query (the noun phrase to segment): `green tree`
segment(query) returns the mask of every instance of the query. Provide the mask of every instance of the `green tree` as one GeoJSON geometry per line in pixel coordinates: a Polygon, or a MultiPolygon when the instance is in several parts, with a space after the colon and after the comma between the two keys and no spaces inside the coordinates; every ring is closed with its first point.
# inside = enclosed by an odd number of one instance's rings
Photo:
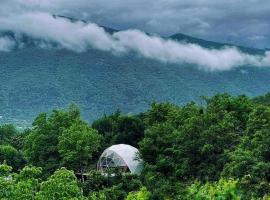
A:
{"type": "Polygon", "coordinates": [[[95,192],[91,193],[90,197],[89,195],[89,200],[108,200],[106,197],[106,196],[103,191],[99,191],[101,192],[95,192]]]}
{"type": "Polygon", "coordinates": [[[150,164],[162,174],[176,176],[182,179],[187,180],[191,178],[205,180],[210,179],[217,180],[226,162],[226,158],[225,154],[226,150],[232,151],[240,141],[240,137],[243,135],[248,115],[251,111],[251,103],[245,96],[234,97],[224,94],[215,96],[207,100],[206,108],[203,108],[193,103],[187,105],[181,108],[178,108],[173,106],[169,107],[170,104],[160,105],[156,105],[148,112],[150,116],[147,120],[154,124],[145,131],[145,136],[140,145],[140,151],[146,163],[146,168],[150,164]]]}
{"type": "Polygon", "coordinates": [[[9,142],[9,144],[15,148],[19,151],[23,151],[23,150],[25,139],[29,134],[31,131],[31,129],[27,129],[23,130],[24,131],[18,133],[11,138],[9,142]]]}
{"type": "Polygon", "coordinates": [[[62,160],[62,164],[67,167],[74,170],[78,173],[82,174],[87,171],[93,155],[97,151],[100,146],[101,135],[99,135],[97,131],[91,128],[84,122],[78,119],[67,129],[63,131],[62,135],[59,138],[59,142],[58,147],[60,155],[62,160]]]}
{"type": "Polygon", "coordinates": [[[144,134],[144,124],[141,118],[137,116],[128,116],[122,115],[120,111],[117,111],[111,115],[102,117],[102,118],[97,120],[93,122],[92,127],[97,130],[98,130],[99,133],[103,135],[103,145],[105,148],[114,144],[118,144],[122,143],[137,147],[138,146],[138,142],[143,138],[144,134]]]}
{"type": "Polygon", "coordinates": [[[15,174],[13,177],[14,181],[13,194],[13,198],[11,199],[18,200],[26,200],[24,199],[34,200],[35,198],[36,192],[38,191],[40,184],[40,178],[42,171],[42,169],[38,167],[28,166],[26,166],[21,170],[19,174],[15,174]]]}
{"type": "Polygon", "coordinates": [[[107,200],[121,200],[125,199],[125,198],[127,195],[126,190],[125,192],[122,188],[122,184],[119,184],[115,185],[111,186],[113,187],[106,188],[96,193],[93,194],[97,194],[98,197],[101,197],[107,200]]]}
{"type": "Polygon", "coordinates": [[[106,115],[102,117],[99,119],[95,120],[92,124],[92,128],[97,129],[100,134],[104,135],[112,133],[115,129],[117,125],[118,118],[121,116],[121,113],[118,109],[116,112],[108,116],[106,115]]]}
{"type": "Polygon", "coordinates": [[[144,134],[144,125],[141,119],[136,116],[120,116],[117,122],[117,126],[115,132],[117,133],[115,139],[115,143],[118,144],[122,143],[137,147],[138,146],[138,142],[143,138],[144,134]]]}
{"type": "Polygon", "coordinates": [[[24,151],[29,163],[43,168],[45,176],[47,176],[52,173],[61,166],[61,159],[59,154],[58,149],[59,136],[61,136],[64,130],[69,128],[75,121],[79,119],[80,115],[79,110],[72,104],[67,111],[63,110],[53,110],[51,115],[49,116],[45,113],[41,113],[35,120],[33,124],[33,128],[30,132],[25,139],[24,151]]]}
{"type": "Polygon", "coordinates": [[[269,150],[270,142],[270,108],[266,106],[259,105],[250,113],[245,134],[242,138],[241,142],[235,151],[228,153],[230,160],[231,161],[226,164],[223,172],[224,176],[235,178],[239,178],[241,186],[245,189],[246,193],[250,196],[254,194],[255,196],[262,197],[266,194],[270,194],[270,188],[269,184],[270,176],[270,148],[269,150]]]}
{"type": "Polygon", "coordinates": [[[33,200],[35,199],[35,195],[38,190],[39,186],[39,178],[41,174],[41,169],[36,167],[28,166],[24,167],[19,174],[12,174],[10,173],[12,168],[6,164],[2,164],[1,166],[0,164],[0,171],[4,172],[6,173],[0,173],[0,199],[9,200],[24,200],[26,199],[33,200]]]}
{"type": "Polygon", "coordinates": [[[147,190],[145,187],[142,187],[139,191],[135,192],[130,192],[126,198],[126,200],[150,200],[151,198],[151,193],[148,191],[147,190]]]}
{"type": "Polygon", "coordinates": [[[228,152],[232,152],[240,142],[247,126],[247,121],[253,108],[251,101],[246,96],[233,97],[226,94],[222,94],[206,99],[205,107],[198,106],[194,103],[187,104],[186,106],[178,107],[168,104],[158,104],[151,108],[146,114],[145,123],[148,124],[145,132],[145,136],[140,143],[140,153],[145,162],[145,166],[143,174],[147,186],[154,196],[159,193],[160,199],[169,197],[173,198],[177,193],[179,186],[187,184],[197,179],[201,181],[215,181],[219,179],[225,165],[228,161],[228,152]],[[156,192],[162,189],[162,192],[156,192]],[[157,186],[162,184],[162,187],[157,186]]]}
{"type": "MultiPolygon", "coordinates": [[[[198,182],[195,182],[197,183],[191,185],[187,190],[188,191],[186,199],[205,200],[240,200],[241,198],[241,192],[238,185],[238,182],[234,180],[230,180],[220,179],[219,181],[215,183],[210,183],[202,184],[198,182]]],[[[179,199],[183,199],[183,197],[178,197],[179,199]]]]}
{"type": "Polygon", "coordinates": [[[6,176],[10,175],[11,170],[12,172],[12,167],[8,165],[7,164],[5,160],[1,165],[0,163],[0,177],[8,177],[6,176]]]}
{"type": "Polygon", "coordinates": [[[269,92],[264,95],[253,98],[253,102],[257,104],[265,105],[269,106],[270,104],[270,93],[269,92]]]}
{"type": "Polygon", "coordinates": [[[162,123],[167,121],[173,114],[179,110],[179,107],[175,105],[168,103],[153,103],[151,106],[151,107],[145,114],[144,120],[146,125],[149,126],[153,126],[151,125],[162,123]]]}
{"type": "Polygon", "coordinates": [[[7,165],[5,162],[2,164],[0,164],[0,199],[6,200],[10,200],[14,197],[13,186],[14,188],[14,183],[11,176],[12,167],[7,165]]]}
{"type": "Polygon", "coordinates": [[[54,199],[61,200],[65,200],[69,199],[80,200],[84,199],[82,192],[79,187],[77,181],[77,180],[73,172],[65,169],[66,168],[62,168],[58,170],[52,175],[52,176],[48,178],[48,180],[41,183],[40,190],[36,195],[36,199],[39,200],[50,200],[54,199]]]}
{"type": "Polygon", "coordinates": [[[109,200],[114,199],[123,199],[127,196],[128,192],[135,191],[139,190],[142,184],[138,176],[137,175],[127,174],[123,174],[119,169],[115,169],[111,171],[106,175],[106,176],[100,172],[95,170],[90,171],[90,173],[89,173],[86,181],[82,183],[82,186],[84,193],[85,196],[91,196],[91,198],[100,198],[104,195],[104,198],[109,200]]]}
{"type": "Polygon", "coordinates": [[[6,161],[8,165],[12,166],[14,170],[17,170],[21,168],[25,163],[25,161],[21,152],[18,151],[13,147],[9,145],[0,145],[0,162],[6,161]]]}
{"type": "Polygon", "coordinates": [[[18,135],[18,132],[15,127],[16,126],[14,126],[10,124],[8,124],[0,126],[0,144],[5,144],[10,142],[11,138],[15,136],[17,133],[18,135]]]}
{"type": "MultiPolygon", "coordinates": [[[[92,170],[88,172],[88,176],[86,180],[85,181],[81,183],[81,188],[82,186],[83,190],[85,196],[89,196],[90,194],[95,193],[108,187],[111,187],[112,183],[112,181],[110,177],[108,176],[104,176],[104,174],[102,174],[102,172],[96,170],[92,170]]],[[[94,196],[97,195],[96,193],[94,196]]]]}

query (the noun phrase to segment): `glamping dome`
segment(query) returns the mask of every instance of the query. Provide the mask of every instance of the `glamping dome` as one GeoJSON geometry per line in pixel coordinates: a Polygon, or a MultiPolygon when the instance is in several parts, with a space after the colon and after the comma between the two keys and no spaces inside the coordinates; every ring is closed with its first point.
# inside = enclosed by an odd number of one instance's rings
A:
{"type": "Polygon", "coordinates": [[[140,174],[143,164],[142,160],[138,158],[138,153],[140,152],[136,148],[129,145],[123,144],[117,144],[119,145],[114,145],[104,150],[104,151],[100,157],[97,166],[98,170],[105,172],[109,169],[112,168],[120,168],[125,172],[131,172],[131,174],[140,174]]]}

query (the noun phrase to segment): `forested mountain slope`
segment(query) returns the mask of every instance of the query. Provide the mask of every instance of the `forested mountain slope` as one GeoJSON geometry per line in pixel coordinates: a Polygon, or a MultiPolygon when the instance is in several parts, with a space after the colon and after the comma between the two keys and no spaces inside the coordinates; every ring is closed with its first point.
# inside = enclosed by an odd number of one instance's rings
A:
{"type": "MultiPolygon", "coordinates": [[[[9,52],[0,52],[0,123],[15,123],[20,126],[27,126],[38,113],[48,111],[56,107],[63,107],[74,101],[83,111],[83,115],[86,120],[91,121],[102,115],[119,109],[126,113],[137,113],[143,111],[154,101],[160,102],[169,101],[173,103],[182,104],[191,101],[200,102],[200,95],[212,95],[219,92],[227,92],[233,95],[244,94],[251,96],[264,94],[270,90],[270,69],[245,66],[224,72],[209,72],[199,69],[195,65],[187,64],[174,64],[164,63],[145,58],[133,53],[118,55],[94,49],[90,49],[85,52],[78,53],[62,49],[52,48],[40,48],[28,42],[26,46],[9,52]]],[[[223,44],[205,41],[179,34],[172,36],[172,39],[195,43],[204,47],[215,48],[221,48],[223,44]]],[[[247,51],[259,54],[264,51],[249,48],[247,51]]],[[[105,28],[111,33],[117,30],[105,28]]],[[[24,40],[32,41],[28,37],[24,40]]]]}

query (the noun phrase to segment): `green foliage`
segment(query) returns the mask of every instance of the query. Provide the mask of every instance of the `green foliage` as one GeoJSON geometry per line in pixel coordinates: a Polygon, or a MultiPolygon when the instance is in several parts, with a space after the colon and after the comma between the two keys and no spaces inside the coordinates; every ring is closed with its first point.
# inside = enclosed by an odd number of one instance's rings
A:
{"type": "Polygon", "coordinates": [[[0,199],[81,199],[102,200],[147,199],[151,200],[196,199],[212,200],[239,199],[266,199],[270,193],[270,107],[256,103],[245,96],[238,96],[234,97],[227,94],[221,94],[208,98],[204,98],[206,104],[200,105],[190,103],[180,107],[169,103],[153,103],[149,110],[139,115],[127,116],[118,111],[111,115],[103,117],[93,123],[91,127],[80,119],[80,114],[76,106],[72,105],[68,110],[55,110],[49,115],[44,113],[39,115],[34,122],[32,128],[22,133],[16,133],[11,125],[3,128],[1,137],[0,152],[0,161],[5,163],[0,166],[0,199]],[[94,168],[101,151],[109,146],[118,143],[124,143],[139,147],[140,156],[144,161],[144,168],[141,175],[133,175],[113,169],[105,175],[94,168]],[[22,169],[22,148],[27,158],[28,165],[22,169]],[[82,176],[77,179],[72,171],[66,169],[71,169],[82,176]],[[29,166],[31,164],[39,167],[29,166]]]}
{"type": "Polygon", "coordinates": [[[31,129],[25,129],[24,131],[20,132],[15,135],[10,139],[9,144],[15,148],[19,151],[23,151],[23,149],[26,136],[27,137],[31,131],[31,129]]]}
{"type": "Polygon", "coordinates": [[[10,173],[12,169],[13,168],[9,166],[4,163],[0,165],[0,199],[7,200],[12,200],[12,199],[14,196],[14,183],[13,181],[10,173]]]}
{"type": "Polygon", "coordinates": [[[255,108],[249,116],[247,123],[247,127],[245,135],[242,139],[240,144],[237,149],[233,152],[229,153],[230,162],[227,163],[224,169],[223,173],[225,176],[239,178],[237,177],[241,177],[241,182],[242,186],[246,189],[246,193],[249,193],[249,195],[255,194],[255,196],[263,197],[264,194],[269,194],[270,192],[269,179],[270,181],[270,148],[269,150],[270,142],[270,108],[268,107],[259,105],[259,106],[255,108]]]}
{"type": "Polygon", "coordinates": [[[152,199],[158,200],[169,199],[174,199],[177,195],[184,194],[185,194],[185,191],[187,183],[178,180],[173,176],[171,175],[165,176],[160,173],[156,173],[155,169],[151,170],[151,168],[147,168],[145,173],[143,176],[143,183],[151,193],[152,199]]]}
{"type": "Polygon", "coordinates": [[[18,144],[23,142],[23,138],[19,136],[22,136],[13,125],[9,124],[6,125],[4,125],[0,126],[0,164],[4,161],[6,161],[8,165],[12,166],[15,171],[24,166],[25,162],[25,160],[22,153],[21,154],[22,145],[18,144]],[[18,138],[20,138],[20,142],[17,142],[18,138]]]}
{"type": "Polygon", "coordinates": [[[171,173],[173,169],[173,164],[175,163],[171,160],[169,159],[173,159],[172,154],[172,147],[176,140],[175,140],[177,136],[174,131],[174,129],[170,124],[166,123],[162,124],[159,124],[152,127],[145,132],[145,138],[141,141],[140,146],[140,152],[145,162],[150,165],[155,165],[156,168],[160,168],[161,171],[167,174],[171,173]],[[165,170],[163,166],[166,168],[165,170]],[[164,164],[166,165],[165,167],[164,164]]]}
{"type": "Polygon", "coordinates": [[[126,200],[150,200],[151,198],[151,193],[148,191],[147,190],[145,187],[142,187],[139,191],[135,192],[130,192],[126,198],[126,200]]]}
{"type": "Polygon", "coordinates": [[[60,155],[58,151],[58,146],[59,138],[63,133],[64,130],[69,128],[80,116],[78,109],[72,104],[67,111],[61,110],[54,110],[51,115],[47,117],[47,114],[45,113],[40,114],[35,120],[33,124],[33,128],[30,132],[25,139],[24,151],[30,164],[42,167],[47,175],[47,176],[52,173],[61,166],[60,161],[61,160],[60,155]]]}
{"type": "MultiPolygon", "coordinates": [[[[116,56],[109,52],[92,49],[85,53],[80,53],[57,49],[46,49],[32,46],[20,49],[7,53],[1,53],[0,58],[1,62],[0,75],[1,94],[0,99],[0,107],[1,113],[5,116],[0,121],[6,123],[7,121],[24,126],[31,125],[31,120],[41,111],[48,112],[54,107],[62,107],[66,106],[67,102],[74,101],[79,103],[82,109],[83,117],[92,121],[105,113],[109,113],[114,111],[118,108],[127,112],[134,113],[143,111],[149,106],[149,102],[154,100],[159,101],[171,101],[181,105],[193,100],[199,100],[200,95],[211,95],[218,92],[227,91],[233,94],[248,94],[252,96],[263,93],[269,90],[270,80],[269,81],[270,72],[269,68],[265,67],[259,68],[247,67],[246,71],[248,74],[241,73],[241,69],[222,71],[215,73],[207,73],[202,70],[197,70],[197,66],[191,66],[184,63],[175,64],[159,62],[139,56],[134,55],[133,53],[116,56]]],[[[211,42],[195,39],[199,44],[209,48],[211,42]]],[[[249,49],[249,54],[257,54],[257,51],[263,55],[265,50],[259,50],[249,49]]],[[[190,40],[185,35],[183,41],[194,43],[194,39],[190,40]]],[[[221,48],[225,44],[214,43],[212,46],[221,48]]]]}
{"type": "Polygon", "coordinates": [[[16,177],[17,180],[27,180],[31,179],[32,180],[36,180],[40,179],[42,172],[42,168],[38,167],[30,166],[25,166],[16,177]]]}
{"type": "Polygon", "coordinates": [[[142,184],[137,175],[127,174],[123,174],[118,170],[113,170],[106,175],[102,174],[98,171],[93,170],[89,174],[86,181],[82,183],[82,187],[85,195],[88,196],[88,194],[92,198],[98,198],[104,197],[104,198],[109,200],[114,199],[124,199],[128,194],[128,192],[135,191],[136,191],[140,188],[142,184]]]}
{"type": "Polygon", "coordinates": [[[41,179],[40,178],[42,173],[41,168],[31,166],[27,166],[23,168],[19,174],[10,174],[11,168],[5,164],[1,164],[0,167],[0,171],[2,172],[0,176],[0,199],[7,200],[48,200],[55,199],[59,200],[64,199],[69,199],[80,200],[85,199],[82,194],[81,190],[78,186],[77,180],[73,172],[62,168],[56,171],[48,180],[41,183],[41,179]]]}
{"type": "Polygon", "coordinates": [[[117,126],[116,131],[118,134],[116,135],[115,142],[117,144],[122,143],[127,144],[131,144],[129,145],[138,147],[138,142],[143,138],[144,134],[144,126],[142,120],[135,116],[122,116],[120,117],[119,117],[117,126]]]}
{"type": "Polygon", "coordinates": [[[83,189],[84,195],[89,196],[90,194],[98,192],[99,190],[103,190],[104,188],[109,187],[112,185],[112,182],[109,176],[105,176],[100,172],[96,170],[91,170],[88,175],[88,177],[82,184],[81,182],[81,186],[83,189]]]}
{"type": "Polygon", "coordinates": [[[61,200],[71,199],[76,200],[80,200],[84,199],[82,192],[79,187],[78,184],[77,180],[73,172],[71,171],[66,170],[65,168],[60,168],[62,169],[57,170],[48,180],[42,183],[41,182],[40,190],[36,195],[36,199],[39,200],[50,200],[54,199],[61,200]]]}
{"type": "Polygon", "coordinates": [[[146,114],[145,121],[146,125],[151,126],[155,124],[159,124],[160,123],[165,122],[168,120],[172,113],[178,109],[179,109],[178,107],[172,104],[168,103],[154,103],[151,105],[151,109],[146,112],[146,114]]]}
{"type": "Polygon", "coordinates": [[[269,106],[270,104],[270,93],[269,92],[264,95],[253,98],[253,102],[257,104],[265,105],[269,106]]]}
{"type": "Polygon", "coordinates": [[[0,145],[0,163],[3,163],[1,162],[6,161],[8,165],[13,166],[11,167],[15,170],[17,170],[22,167],[25,163],[25,161],[21,152],[20,152],[13,147],[9,145],[0,145]]]}
{"type": "Polygon", "coordinates": [[[76,120],[69,128],[63,131],[62,135],[59,136],[59,142],[58,147],[60,155],[61,156],[63,165],[72,169],[81,174],[85,173],[88,168],[93,154],[99,149],[100,145],[101,136],[97,132],[97,131],[91,128],[85,123],[80,120],[76,120]]]}
{"type": "Polygon", "coordinates": [[[105,196],[104,192],[100,191],[101,192],[94,192],[89,196],[89,200],[107,200],[106,195],[105,196]]]}
{"type": "Polygon", "coordinates": [[[9,175],[12,170],[12,167],[8,165],[7,164],[5,160],[1,165],[0,163],[0,175],[1,177],[5,177],[9,175]]]}
{"type": "Polygon", "coordinates": [[[15,127],[16,126],[9,124],[4,125],[0,126],[0,144],[4,144],[9,143],[12,138],[13,137],[17,135],[18,133],[18,132],[15,127]]]}
{"type": "Polygon", "coordinates": [[[140,151],[145,163],[144,173],[151,191],[155,194],[158,187],[156,183],[164,187],[168,185],[164,191],[164,198],[175,194],[176,188],[172,188],[172,184],[177,187],[177,180],[183,183],[189,183],[197,179],[204,181],[212,181],[219,180],[221,174],[224,166],[228,161],[228,153],[234,150],[240,142],[246,128],[249,115],[254,107],[251,102],[246,96],[233,97],[226,94],[222,94],[206,99],[206,107],[201,107],[193,103],[187,105],[181,108],[168,104],[154,104],[152,108],[147,112],[146,119],[149,125],[145,132],[145,136],[140,143],[140,151]],[[165,178],[169,183],[163,184],[165,178]]]}
{"type": "Polygon", "coordinates": [[[126,190],[125,192],[122,188],[122,184],[117,184],[119,185],[113,185],[112,187],[106,188],[99,192],[100,193],[105,196],[106,199],[109,200],[120,200],[124,199],[127,195],[126,190]]]}
{"type": "MultiPolygon", "coordinates": [[[[180,109],[169,108],[166,104],[168,111],[166,112],[167,118],[163,123],[159,123],[150,127],[146,131],[144,139],[140,144],[140,149],[144,160],[149,164],[153,164],[157,167],[161,167],[165,164],[163,172],[168,173],[173,172],[182,177],[191,178],[190,176],[215,178],[215,174],[221,171],[223,169],[217,168],[223,164],[222,155],[226,149],[230,149],[236,145],[239,139],[240,131],[240,127],[244,126],[243,119],[244,121],[243,111],[235,105],[238,100],[242,107],[243,102],[236,98],[229,97],[215,96],[211,101],[209,100],[207,108],[203,112],[202,108],[194,104],[190,104],[180,109]],[[227,99],[226,104],[223,109],[219,104],[224,104],[224,98],[227,99]]],[[[155,111],[156,107],[153,108],[155,111]]],[[[151,121],[156,121],[152,119],[151,121]]]]}
{"type": "Polygon", "coordinates": [[[143,138],[144,134],[144,125],[142,120],[137,116],[124,116],[118,111],[113,114],[109,116],[104,116],[104,117],[93,122],[92,127],[97,130],[98,130],[98,132],[104,136],[103,145],[103,146],[107,147],[113,144],[120,144],[122,143],[137,147],[138,146],[138,142],[143,138]]]}
{"type": "Polygon", "coordinates": [[[40,168],[32,167],[27,167],[23,168],[21,172],[18,174],[10,174],[11,167],[8,166],[4,164],[0,166],[0,168],[6,168],[6,174],[2,175],[0,175],[0,199],[11,200],[16,200],[35,199],[35,194],[37,191],[39,187],[39,181],[38,177],[39,177],[41,173],[41,169],[40,168]]]}
{"type": "MultiPolygon", "coordinates": [[[[229,180],[221,179],[217,182],[213,183],[200,184],[202,183],[197,182],[193,184],[187,189],[188,193],[186,197],[186,199],[202,200],[240,200],[241,198],[241,193],[238,186],[238,182],[234,180],[229,180]]],[[[179,197],[180,200],[183,197],[179,197]]]]}
{"type": "Polygon", "coordinates": [[[41,168],[31,166],[27,166],[23,168],[19,174],[14,176],[14,180],[15,184],[14,185],[14,199],[22,200],[29,199],[35,199],[35,195],[39,188],[40,184],[40,177],[42,172],[41,168]]]}

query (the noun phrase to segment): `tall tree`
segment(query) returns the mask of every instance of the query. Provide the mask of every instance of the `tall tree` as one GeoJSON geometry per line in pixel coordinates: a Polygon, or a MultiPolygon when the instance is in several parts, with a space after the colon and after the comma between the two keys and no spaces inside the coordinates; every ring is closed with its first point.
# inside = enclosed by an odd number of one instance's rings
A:
{"type": "Polygon", "coordinates": [[[58,149],[59,136],[61,136],[64,130],[68,129],[80,116],[79,110],[72,104],[67,111],[63,110],[53,110],[52,114],[49,116],[45,113],[40,114],[35,120],[33,124],[33,128],[30,132],[25,139],[24,151],[27,158],[30,163],[34,165],[42,167],[46,176],[52,173],[61,166],[60,159],[61,161],[60,155],[58,149]]]}
{"type": "Polygon", "coordinates": [[[14,126],[10,124],[8,124],[0,126],[0,144],[9,143],[12,137],[14,137],[17,133],[18,135],[18,132],[15,127],[16,126],[14,126]]]}
{"type": "Polygon", "coordinates": [[[21,152],[17,150],[13,147],[9,145],[0,145],[0,163],[3,163],[1,162],[6,161],[7,164],[11,166],[14,170],[18,170],[18,169],[22,168],[25,163],[25,161],[21,152]]]}
{"type": "Polygon", "coordinates": [[[103,141],[103,146],[106,147],[110,146],[114,144],[118,144],[122,143],[131,145],[132,146],[138,147],[138,142],[143,138],[144,134],[144,128],[145,130],[144,124],[141,118],[137,116],[126,116],[120,113],[120,111],[117,111],[111,115],[102,117],[102,118],[97,120],[93,122],[92,127],[97,130],[98,130],[98,132],[104,136],[103,141]]]}
{"type": "Polygon", "coordinates": [[[234,152],[229,153],[230,162],[228,162],[225,166],[223,173],[224,176],[235,178],[240,178],[240,183],[245,189],[249,196],[253,195],[261,197],[265,194],[270,194],[270,185],[269,187],[270,179],[270,121],[270,108],[266,106],[259,105],[250,113],[245,134],[242,138],[241,142],[234,152]]]}
{"type": "Polygon", "coordinates": [[[42,183],[40,187],[40,191],[37,193],[36,198],[38,200],[50,200],[54,199],[61,200],[73,199],[80,200],[84,199],[82,192],[79,187],[78,184],[77,180],[73,172],[65,169],[66,168],[62,168],[58,170],[57,170],[52,176],[48,178],[48,180],[42,183]]]}
{"type": "Polygon", "coordinates": [[[82,174],[87,171],[93,155],[98,149],[100,147],[101,135],[99,135],[97,131],[91,128],[84,122],[78,119],[67,129],[63,131],[63,134],[59,138],[59,142],[58,147],[62,162],[63,165],[73,170],[78,173],[82,174]]]}

